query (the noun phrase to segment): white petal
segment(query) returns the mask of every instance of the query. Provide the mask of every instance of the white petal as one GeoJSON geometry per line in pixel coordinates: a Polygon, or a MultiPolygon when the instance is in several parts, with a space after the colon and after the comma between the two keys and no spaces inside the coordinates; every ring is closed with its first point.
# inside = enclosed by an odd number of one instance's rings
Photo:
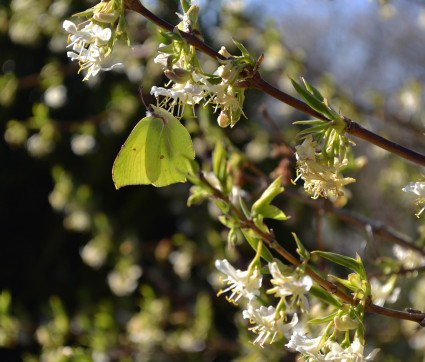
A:
{"type": "Polygon", "coordinates": [[[75,24],[72,22],[68,20],[65,20],[63,23],[63,28],[68,32],[74,34],[77,32],[77,28],[75,24]]]}

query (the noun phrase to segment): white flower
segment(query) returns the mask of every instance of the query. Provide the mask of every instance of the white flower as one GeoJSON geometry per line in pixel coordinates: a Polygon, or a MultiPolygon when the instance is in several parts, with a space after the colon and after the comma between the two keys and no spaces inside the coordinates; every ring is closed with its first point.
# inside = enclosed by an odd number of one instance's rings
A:
{"type": "Polygon", "coordinates": [[[187,104],[193,106],[201,101],[204,97],[202,89],[191,82],[181,84],[177,83],[171,88],[165,88],[153,86],[151,89],[151,93],[157,98],[160,96],[166,97],[166,103],[168,103],[173,107],[176,105],[183,105],[183,106],[187,104]]]}
{"type": "Polygon", "coordinates": [[[345,349],[335,342],[328,342],[327,346],[330,350],[325,357],[325,361],[336,361],[347,362],[351,361],[355,362],[368,361],[373,360],[376,355],[379,351],[379,349],[375,349],[366,357],[363,355],[364,351],[364,346],[358,338],[355,338],[351,345],[345,349]]]}
{"type": "Polygon", "coordinates": [[[67,52],[67,56],[72,60],[78,60],[80,65],[80,71],[83,69],[87,69],[87,73],[84,80],[88,79],[92,76],[96,76],[100,70],[104,71],[108,71],[118,66],[119,67],[124,65],[121,63],[117,63],[105,68],[102,64],[109,55],[112,49],[108,46],[112,33],[110,28],[105,28],[91,22],[81,30],[78,30],[75,24],[67,20],[63,24],[64,29],[71,34],[69,38],[69,43],[68,47],[72,47],[72,51],[67,52]]]}
{"type": "Polygon", "coordinates": [[[308,300],[305,294],[308,292],[313,284],[311,277],[306,275],[302,277],[295,275],[284,276],[279,269],[277,263],[275,262],[269,264],[269,269],[273,278],[271,282],[275,287],[267,291],[267,293],[273,293],[279,297],[283,297],[290,296],[289,301],[285,300],[289,311],[295,311],[299,306],[304,311],[308,311],[309,305],[308,300]]]}
{"type": "Polygon", "coordinates": [[[261,347],[271,337],[270,345],[273,341],[278,333],[282,334],[282,335],[291,330],[298,322],[298,318],[297,314],[294,314],[290,323],[285,323],[286,316],[284,312],[277,313],[275,308],[273,306],[256,308],[252,303],[249,303],[246,310],[243,311],[243,318],[248,319],[257,326],[250,328],[250,330],[258,334],[258,336],[253,343],[258,343],[261,347]]]}
{"type": "MultiPolygon", "coordinates": [[[[409,182],[411,183],[401,190],[408,193],[412,193],[418,196],[415,202],[418,206],[420,204],[425,203],[425,183],[421,182],[415,182],[417,183],[409,182]]],[[[425,206],[415,215],[419,217],[419,215],[425,210],[425,206]]]]}
{"type": "Polygon", "coordinates": [[[289,341],[286,345],[287,349],[294,350],[302,354],[304,356],[309,358],[304,361],[325,361],[323,354],[320,353],[320,349],[322,348],[323,344],[322,340],[322,336],[313,339],[308,337],[306,334],[295,331],[292,335],[289,341]]]}
{"type": "Polygon", "coordinates": [[[317,159],[315,150],[318,145],[313,140],[313,138],[310,134],[301,145],[294,147],[296,148],[297,168],[298,177],[296,178],[295,182],[301,177],[305,182],[304,187],[307,192],[313,195],[313,198],[334,196],[337,198],[343,196],[342,187],[356,180],[352,178],[339,178],[338,171],[348,163],[347,158],[341,161],[335,158],[334,165],[332,166],[322,163],[317,159]]]}
{"type": "Polygon", "coordinates": [[[380,283],[376,278],[371,279],[370,281],[372,293],[372,299],[373,303],[379,306],[383,306],[385,302],[392,303],[396,302],[400,294],[401,288],[399,287],[394,288],[396,279],[397,278],[394,274],[385,284],[380,283]]]}
{"type": "Polygon", "coordinates": [[[220,290],[218,295],[231,291],[232,293],[230,296],[225,298],[235,303],[243,296],[249,300],[252,300],[260,294],[259,288],[261,287],[262,281],[262,276],[256,267],[250,275],[248,271],[235,270],[231,264],[227,260],[216,260],[215,265],[219,271],[227,275],[226,279],[222,280],[223,283],[226,283],[230,286],[224,290],[220,290]]]}

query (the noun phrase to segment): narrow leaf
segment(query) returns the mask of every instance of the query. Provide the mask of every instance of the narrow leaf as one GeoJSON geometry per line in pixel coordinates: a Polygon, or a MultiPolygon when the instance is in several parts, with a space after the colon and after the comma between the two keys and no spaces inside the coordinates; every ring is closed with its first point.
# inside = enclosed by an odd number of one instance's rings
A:
{"type": "Polygon", "coordinates": [[[306,81],[304,77],[301,78],[304,83],[306,87],[309,92],[313,93],[313,94],[319,101],[323,102],[324,100],[324,98],[318,89],[313,86],[306,81]]]}
{"type": "Polygon", "coordinates": [[[309,293],[327,304],[329,304],[339,309],[342,305],[342,303],[340,302],[325,290],[321,287],[316,287],[318,286],[313,285],[310,290],[309,293]]]}
{"type": "Polygon", "coordinates": [[[327,316],[313,319],[308,321],[309,324],[318,324],[327,323],[333,321],[334,317],[340,312],[338,311],[336,311],[327,316]]]}
{"type": "MultiPolygon", "coordinates": [[[[258,244],[260,240],[260,239],[254,236],[250,233],[249,229],[241,229],[242,232],[248,242],[255,251],[257,250],[258,244]]],[[[261,257],[268,262],[272,262],[273,260],[273,256],[269,250],[263,242],[261,253],[261,257]]]]}
{"type": "Polygon", "coordinates": [[[307,90],[291,78],[290,79],[292,83],[292,84],[297,92],[304,100],[309,106],[318,112],[326,116],[327,118],[332,119],[333,117],[332,115],[326,106],[312,94],[307,90]]]}
{"type": "Polygon", "coordinates": [[[312,253],[316,254],[332,262],[346,267],[354,271],[360,275],[363,276],[364,272],[364,269],[361,263],[360,263],[355,259],[349,257],[334,253],[330,252],[318,251],[313,251],[312,253]]]}

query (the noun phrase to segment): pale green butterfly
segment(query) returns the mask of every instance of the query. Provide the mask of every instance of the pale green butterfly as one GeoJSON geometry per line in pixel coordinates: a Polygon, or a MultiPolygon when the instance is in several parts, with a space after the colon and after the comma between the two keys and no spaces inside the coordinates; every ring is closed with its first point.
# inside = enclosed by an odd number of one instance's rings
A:
{"type": "Polygon", "coordinates": [[[184,126],[169,112],[159,107],[151,105],[146,117],[139,121],[130,134],[115,160],[112,171],[112,176],[116,189],[129,185],[153,184],[155,186],[160,187],[179,182],[185,182],[188,169],[188,160],[193,160],[195,155],[190,135],[184,126]]]}

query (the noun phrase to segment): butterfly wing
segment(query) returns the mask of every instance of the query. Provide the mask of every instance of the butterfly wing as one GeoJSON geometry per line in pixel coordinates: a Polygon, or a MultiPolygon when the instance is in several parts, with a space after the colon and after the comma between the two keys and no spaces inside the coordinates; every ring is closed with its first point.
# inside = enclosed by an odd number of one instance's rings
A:
{"type": "Polygon", "coordinates": [[[145,151],[146,147],[146,142],[149,126],[153,117],[145,117],[136,125],[123,145],[118,155],[115,160],[112,171],[112,176],[115,187],[118,189],[124,186],[131,185],[150,184],[151,182],[146,173],[145,151]]]}

